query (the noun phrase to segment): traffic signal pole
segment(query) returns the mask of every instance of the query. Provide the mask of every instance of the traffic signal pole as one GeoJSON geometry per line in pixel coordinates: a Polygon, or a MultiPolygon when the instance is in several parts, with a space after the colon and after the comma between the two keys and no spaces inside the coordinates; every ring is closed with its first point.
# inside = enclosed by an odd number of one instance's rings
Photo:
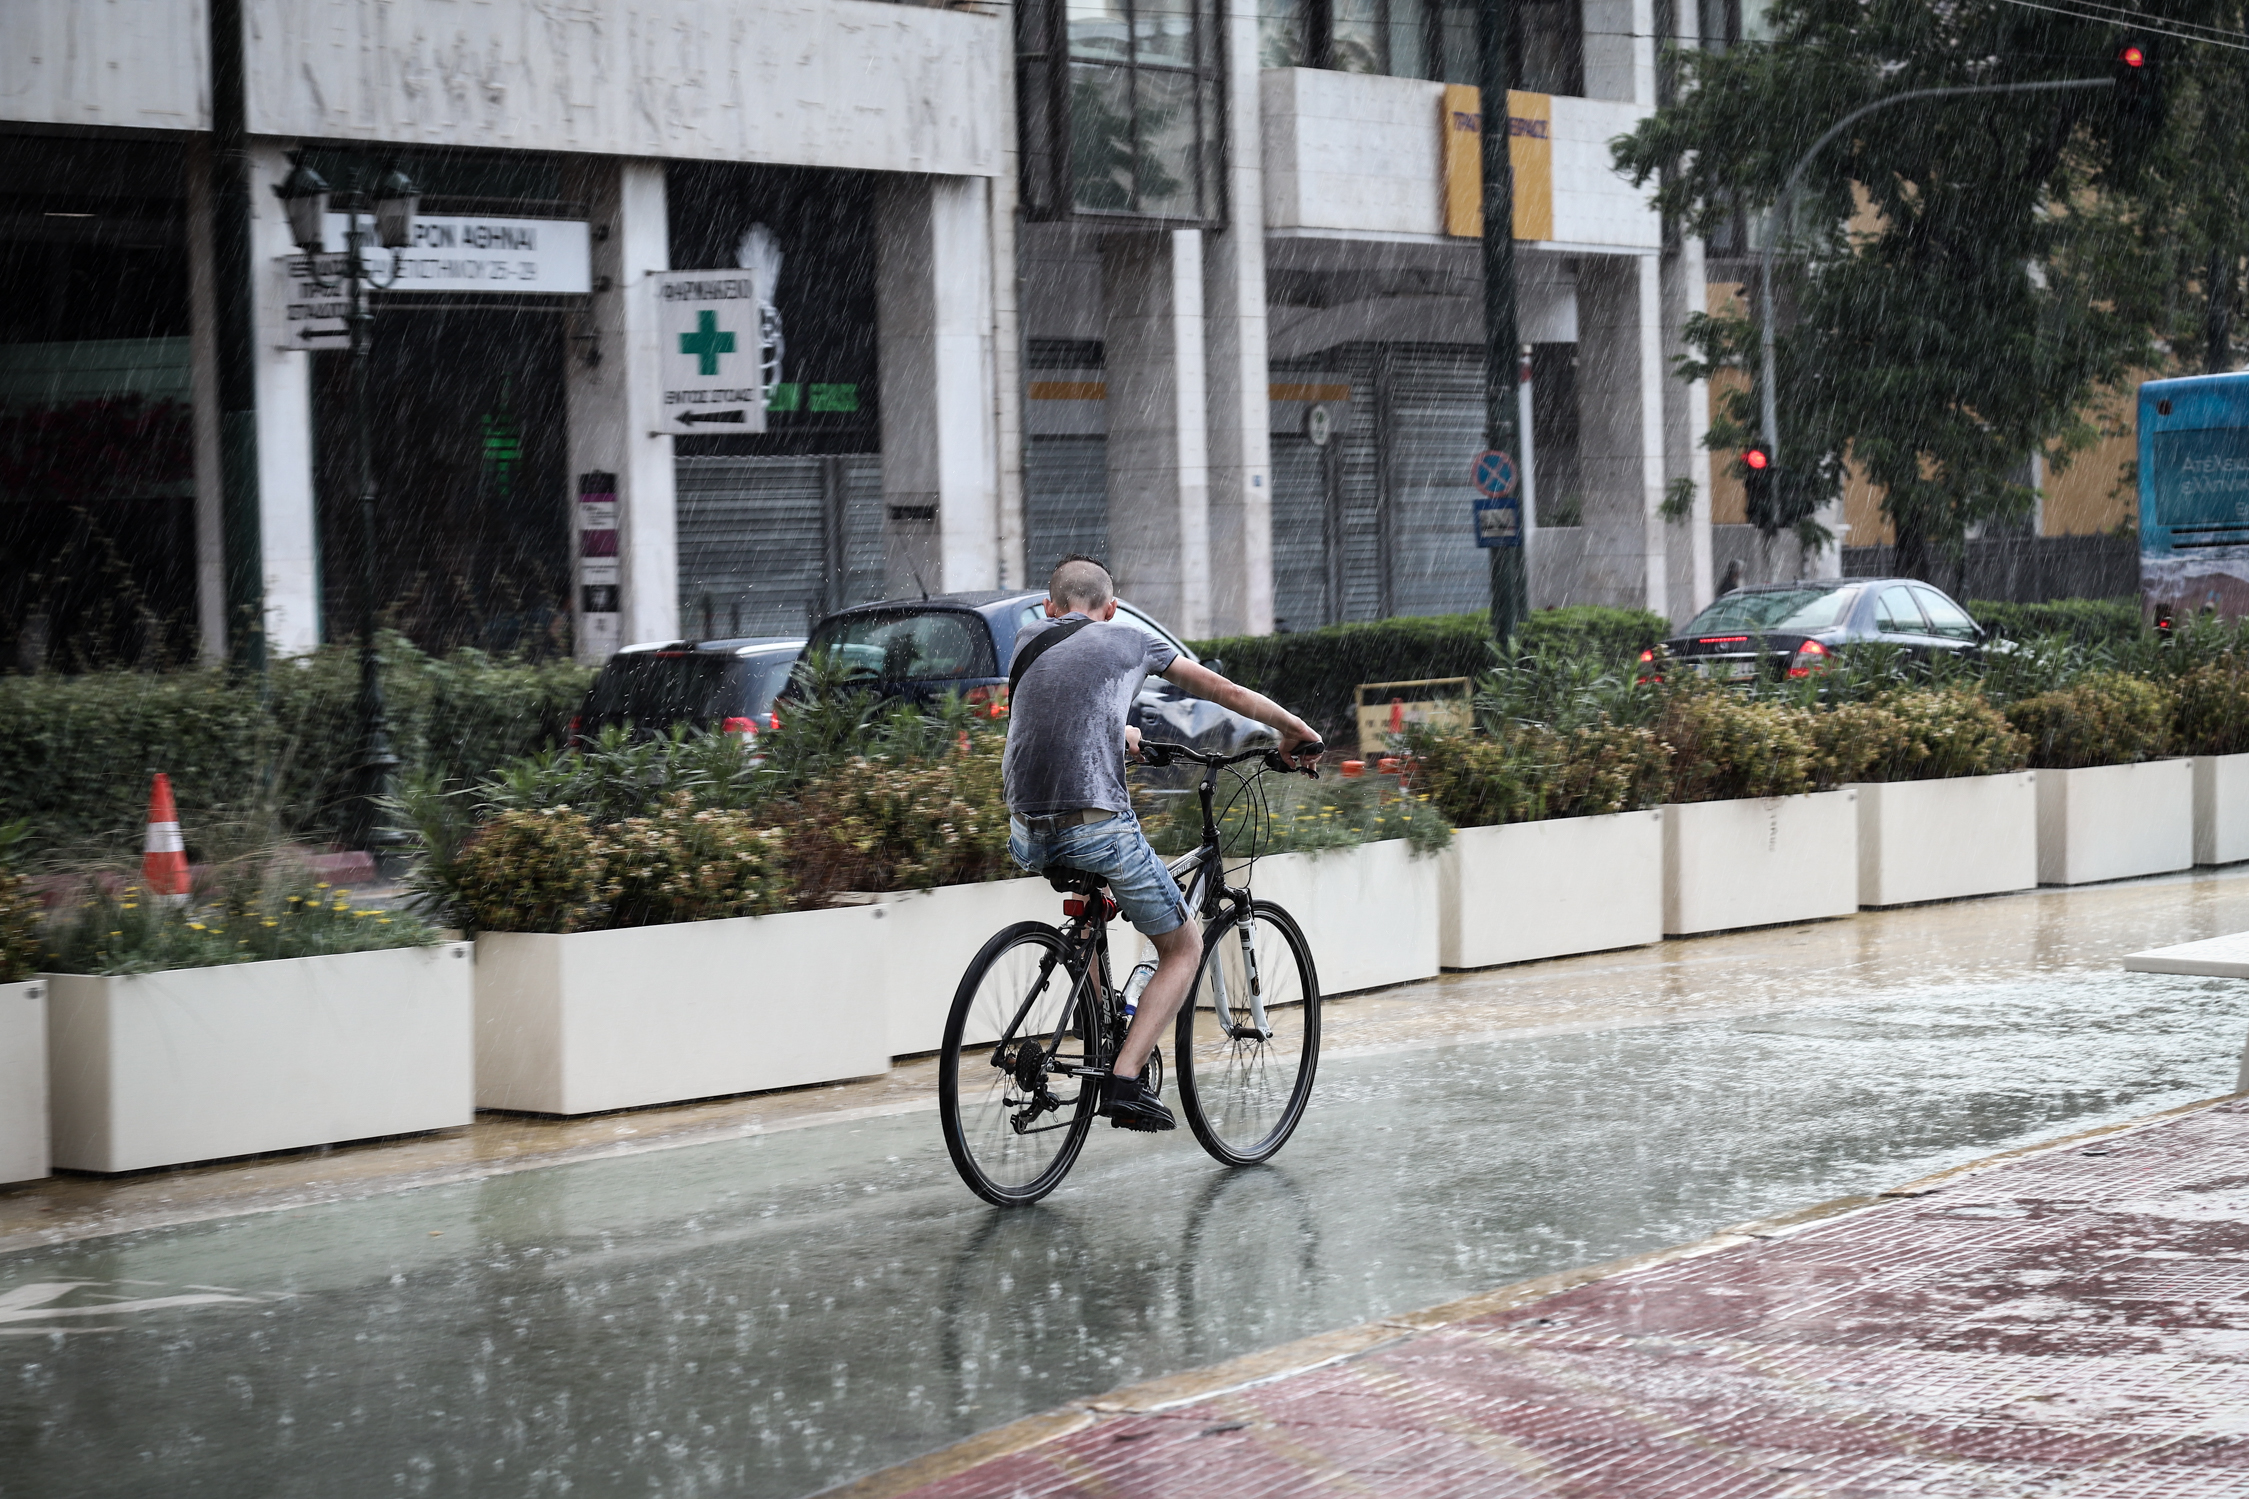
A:
{"type": "MultiPolygon", "coordinates": [[[[1513,231],[1513,187],[1509,140],[1509,103],[1514,51],[1514,0],[1483,0],[1478,9],[1479,74],[1481,111],[1482,243],[1485,325],[1486,448],[1510,454],[1522,472],[1518,394],[1519,344],[1513,231]]],[[[1519,515],[1515,544],[1489,547],[1491,625],[1496,639],[1504,643],[1514,638],[1529,608],[1524,537],[1529,519],[1519,515]]],[[[1518,477],[1515,496],[1519,505],[1524,490],[1518,477]]]]}

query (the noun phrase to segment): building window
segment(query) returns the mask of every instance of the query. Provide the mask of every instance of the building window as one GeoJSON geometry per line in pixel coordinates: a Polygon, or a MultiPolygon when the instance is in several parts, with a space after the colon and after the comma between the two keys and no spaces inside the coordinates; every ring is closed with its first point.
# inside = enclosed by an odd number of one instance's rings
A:
{"type": "Polygon", "coordinates": [[[1220,33],[1213,0],[1037,0],[1018,9],[1026,207],[1036,218],[1132,219],[1183,227],[1216,225],[1225,217],[1219,189],[1222,124],[1220,33]]]}
{"type": "MultiPolygon", "coordinates": [[[[1261,67],[1307,67],[1472,84],[1480,82],[1477,27],[1478,0],[1262,0],[1260,33],[1261,67]]],[[[1514,86],[1524,91],[1580,97],[1584,91],[1582,0],[1515,0],[1519,37],[1514,86]]]]}

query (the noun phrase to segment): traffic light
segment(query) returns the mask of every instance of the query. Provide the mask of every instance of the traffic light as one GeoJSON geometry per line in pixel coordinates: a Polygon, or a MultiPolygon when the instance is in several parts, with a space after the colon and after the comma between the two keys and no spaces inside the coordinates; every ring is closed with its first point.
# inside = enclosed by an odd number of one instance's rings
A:
{"type": "Polygon", "coordinates": [[[1776,474],[1771,449],[1760,441],[1745,447],[1740,460],[1744,476],[1746,511],[1752,517],[1772,514],[1776,474]]]}
{"type": "Polygon", "coordinates": [[[2112,51],[2113,100],[2116,123],[2114,146],[2116,170],[2128,181],[2164,127],[2167,110],[2165,64],[2162,48],[2154,37],[2126,35],[2117,41],[2112,51]]]}

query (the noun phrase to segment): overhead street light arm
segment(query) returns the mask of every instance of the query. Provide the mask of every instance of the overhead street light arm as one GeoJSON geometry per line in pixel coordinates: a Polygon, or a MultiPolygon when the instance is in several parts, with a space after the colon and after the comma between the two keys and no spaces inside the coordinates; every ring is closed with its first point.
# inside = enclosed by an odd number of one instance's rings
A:
{"type": "Polygon", "coordinates": [[[1793,166],[1773,207],[1772,220],[1760,252],[1761,348],[1761,434],[1775,469],[1779,467],[1772,270],[1774,246],[1804,172],[1823,149],[1850,126],[1865,116],[1894,105],[1917,100],[1982,95],[2113,88],[2114,79],[2101,78],[1920,89],[1903,92],[1872,102],[1848,114],[1823,133],[1793,166]]]}

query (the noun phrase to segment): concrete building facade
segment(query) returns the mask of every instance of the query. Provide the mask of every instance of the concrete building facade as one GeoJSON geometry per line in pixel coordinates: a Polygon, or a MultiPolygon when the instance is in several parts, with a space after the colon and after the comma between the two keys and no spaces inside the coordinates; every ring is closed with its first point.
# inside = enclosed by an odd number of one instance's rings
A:
{"type": "MultiPolygon", "coordinates": [[[[1023,585],[1071,550],[1108,557],[1125,591],[1189,637],[1485,607],[1489,587],[1470,524],[1470,465],[1482,442],[1482,293],[1475,231],[1459,221],[1449,148],[1472,69],[1473,9],[1443,0],[1389,0],[1378,25],[1326,0],[1296,4],[913,6],[863,0],[249,1],[245,34],[252,154],[259,556],[268,644],[286,655],[351,633],[358,582],[342,346],[304,282],[275,187],[298,152],[341,185],[371,165],[403,167],[422,189],[436,281],[377,299],[379,606],[424,644],[571,650],[591,660],[629,639],[797,634],[822,611],[872,598],[1023,585]],[[760,362],[768,389],[763,431],[664,436],[657,274],[756,266],[768,303],[721,356],[760,362]]],[[[0,9],[0,269],[17,307],[0,333],[0,414],[48,445],[6,496],[15,665],[63,665],[66,635],[85,659],[221,653],[226,633],[214,328],[208,14],[196,0],[25,0],[0,9]],[[71,452],[115,452],[126,428],[162,439],[69,489],[71,452]]],[[[1609,164],[1607,143],[1656,107],[1656,0],[1542,0],[1523,6],[1526,57],[1509,117],[1547,162],[1533,234],[1517,205],[1533,603],[1626,603],[1686,618],[1711,592],[1707,393],[1666,373],[1704,289],[1700,245],[1675,241],[1609,164]]]]}

